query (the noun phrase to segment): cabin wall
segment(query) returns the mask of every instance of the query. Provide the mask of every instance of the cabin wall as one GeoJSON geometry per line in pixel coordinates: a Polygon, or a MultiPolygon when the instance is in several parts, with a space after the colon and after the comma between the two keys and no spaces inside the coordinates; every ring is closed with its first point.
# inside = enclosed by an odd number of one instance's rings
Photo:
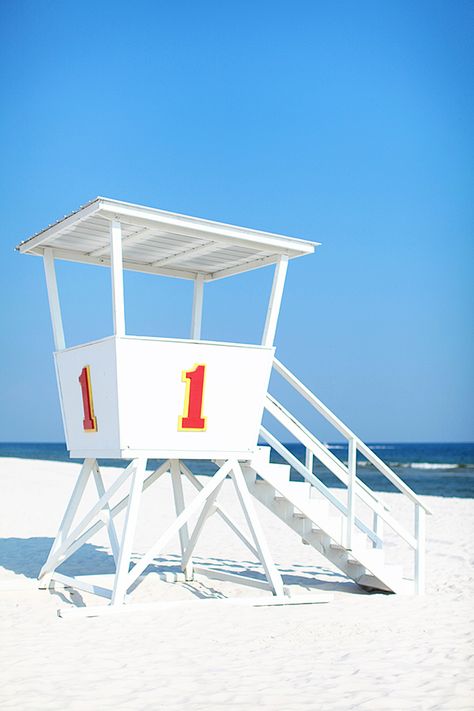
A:
{"type": "Polygon", "coordinates": [[[233,456],[243,458],[250,457],[256,446],[273,358],[273,348],[235,344],[135,337],[112,338],[56,353],[61,398],[68,446],[72,456],[122,457],[127,459],[139,456],[213,459],[233,456]],[[89,366],[91,390],[97,424],[97,432],[84,432],[87,405],[78,379],[85,366],[89,366]]]}

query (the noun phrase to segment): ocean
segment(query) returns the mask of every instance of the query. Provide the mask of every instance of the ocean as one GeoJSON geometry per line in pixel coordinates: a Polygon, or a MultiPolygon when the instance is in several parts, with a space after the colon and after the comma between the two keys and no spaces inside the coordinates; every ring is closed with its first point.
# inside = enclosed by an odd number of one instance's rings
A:
{"type": "MultiPolygon", "coordinates": [[[[474,498],[474,443],[371,443],[371,448],[383,460],[418,494],[452,497],[474,498]]],[[[64,443],[0,443],[0,456],[55,461],[80,461],[70,459],[64,443]]],[[[371,488],[376,491],[395,491],[394,487],[368,462],[358,457],[358,476],[371,488]]],[[[314,472],[326,486],[343,486],[332,474],[315,460],[314,472]]],[[[196,474],[212,474],[215,470],[215,466],[199,459],[186,462],[196,474]]],[[[347,461],[347,446],[339,443],[327,444],[335,455],[345,462],[347,461]]],[[[287,447],[300,461],[304,460],[304,449],[301,444],[288,443],[287,447]]],[[[120,460],[98,460],[102,466],[124,466],[120,460]]],[[[159,460],[149,460],[147,468],[151,470],[157,466],[159,460]]],[[[276,452],[272,452],[272,461],[279,462],[283,461],[276,452]]],[[[292,469],[291,479],[300,480],[300,475],[292,469]]]]}

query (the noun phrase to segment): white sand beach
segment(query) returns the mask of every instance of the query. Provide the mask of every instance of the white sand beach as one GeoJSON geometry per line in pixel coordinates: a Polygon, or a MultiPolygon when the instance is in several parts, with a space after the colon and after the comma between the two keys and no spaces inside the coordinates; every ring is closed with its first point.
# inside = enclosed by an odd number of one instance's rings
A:
{"type": "MultiPolygon", "coordinates": [[[[474,709],[474,579],[472,567],[474,500],[424,497],[435,514],[427,520],[427,594],[421,598],[365,593],[255,502],[274,557],[287,584],[307,590],[331,590],[335,597],[327,604],[280,607],[215,606],[198,602],[196,591],[204,597],[223,595],[255,595],[255,591],[211,580],[190,586],[160,582],[152,573],[134,593],[135,602],[186,599],[197,601],[187,606],[95,618],[58,618],[57,608],[96,601],[90,597],[59,590],[55,592],[37,590],[36,577],[47,555],[79,469],[77,464],[0,458],[0,639],[0,708],[4,711],[34,709],[102,710],[106,709],[229,710],[265,708],[275,710],[309,709],[313,711],[464,710],[474,709]]],[[[248,552],[215,515],[208,521],[196,557],[238,570],[250,566],[248,552]]],[[[144,503],[141,527],[134,545],[134,553],[142,553],[172,517],[171,488],[168,478],[161,479],[144,503]]],[[[100,534],[63,566],[67,574],[111,573],[113,561],[105,539],[100,534]]],[[[175,565],[178,552],[177,538],[167,548],[164,564],[175,565]]],[[[226,481],[220,499],[232,511],[233,493],[226,481]]],[[[115,469],[103,469],[106,484],[117,474],[115,469]]],[[[397,507],[399,494],[385,494],[386,501],[397,507]]]]}

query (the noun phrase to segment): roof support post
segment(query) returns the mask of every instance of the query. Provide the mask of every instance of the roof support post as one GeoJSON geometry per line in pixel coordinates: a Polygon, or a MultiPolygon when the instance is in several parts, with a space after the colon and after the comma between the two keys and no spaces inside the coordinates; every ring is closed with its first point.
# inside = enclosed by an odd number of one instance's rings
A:
{"type": "Polygon", "coordinates": [[[125,336],[124,296],[123,281],[122,237],[121,223],[117,220],[112,220],[110,227],[111,251],[112,300],[113,310],[114,335],[118,336],[125,336]]]}
{"type": "Polygon", "coordinates": [[[54,261],[54,253],[52,248],[44,248],[43,257],[46,281],[49,304],[55,348],[56,352],[65,348],[65,341],[57,284],[54,261]]]}
{"type": "Polygon", "coordinates": [[[282,255],[276,263],[272,288],[267,313],[262,342],[262,346],[273,347],[275,336],[280,309],[287,270],[288,262],[288,256],[282,255]]]}
{"type": "Polygon", "coordinates": [[[204,274],[198,274],[194,282],[193,303],[192,312],[191,331],[190,338],[196,340],[201,340],[201,334],[202,314],[203,304],[204,274]]]}

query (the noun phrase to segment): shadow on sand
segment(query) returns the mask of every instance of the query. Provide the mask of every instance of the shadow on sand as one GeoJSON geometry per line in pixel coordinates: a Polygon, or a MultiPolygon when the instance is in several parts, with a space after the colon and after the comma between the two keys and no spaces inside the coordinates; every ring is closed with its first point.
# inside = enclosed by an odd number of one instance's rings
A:
{"type": "MultiPolygon", "coordinates": [[[[0,567],[29,579],[36,579],[47,557],[54,538],[46,537],[18,538],[0,538],[0,567]]],[[[324,567],[294,564],[290,566],[278,566],[285,585],[296,586],[306,591],[335,591],[356,594],[366,594],[360,587],[342,574],[324,567]]],[[[58,571],[69,576],[99,574],[110,574],[115,572],[115,565],[113,557],[106,548],[86,543],[66,561],[58,567],[58,571]]],[[[214,557],[193,557],[197,565],[208,566],[231,573],[261,580],[265,579],[260,566],[253,561],[243,561],[214,557]]],[[[162,570],[178,572],[180,568],[180,556],[171,554],[161,556],[157,562],[146,569],[147,573],[162,570]]],[[[135,555],[133,559],[138,560],[140,555],[135,555]]]]}

